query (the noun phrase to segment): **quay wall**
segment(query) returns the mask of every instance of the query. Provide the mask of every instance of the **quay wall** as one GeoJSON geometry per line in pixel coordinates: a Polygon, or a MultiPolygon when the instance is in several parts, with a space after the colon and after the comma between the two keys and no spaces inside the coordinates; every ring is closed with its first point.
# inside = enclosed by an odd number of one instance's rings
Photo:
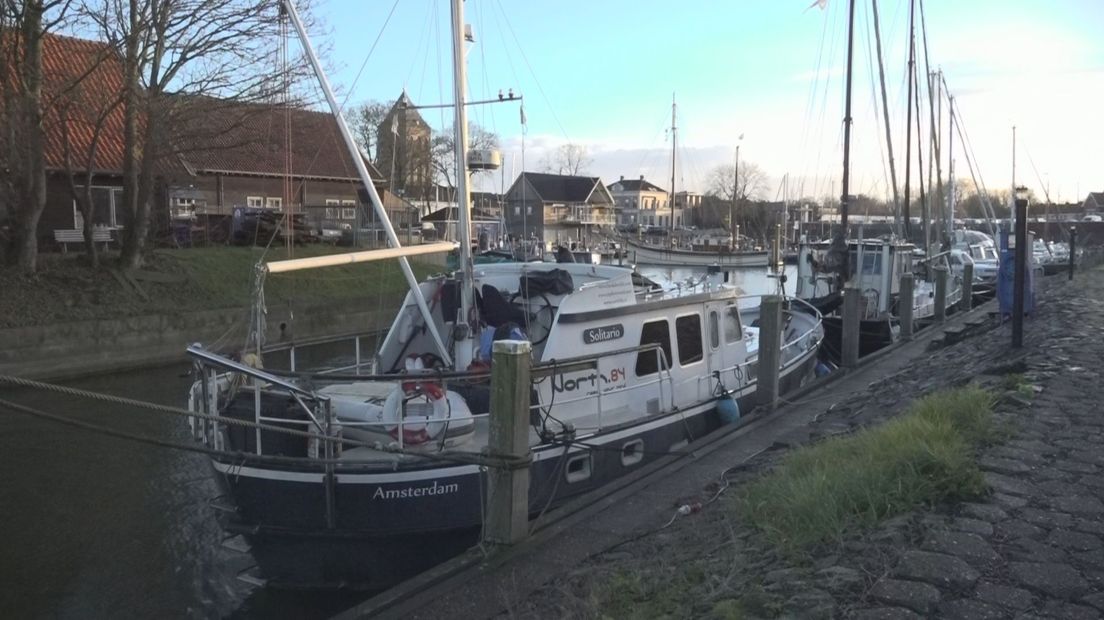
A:
{"type": "MultiPolygon", "coordinates": [[[[210,346],[218,341],[224,351],[229,345],[240,346],[244,340],[249,313],[247,307],[57,323],[49,325],[0,329],[0,373],[36,379],[64,379],[184,361],[186,346],[197,342],[210,346]]],[[[266,324],[266,339],[269,344],[389,328],[400,297],[382,302],[377,299],[356,299],[317,305],[300,305],[269,307],[266,324]]]]}

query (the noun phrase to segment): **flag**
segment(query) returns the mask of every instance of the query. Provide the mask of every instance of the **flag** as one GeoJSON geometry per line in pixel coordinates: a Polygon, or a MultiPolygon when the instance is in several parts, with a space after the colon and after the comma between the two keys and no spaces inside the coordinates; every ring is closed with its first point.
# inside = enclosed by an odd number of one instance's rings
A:
{"type": "Polygon", "coordinates": [[[828,0],[816,0],[808,7],[807,7],[806,11],[814,7],[818,7],[822,10],[826,8],[828,0]]]}
{"type": "Polygon", "coordinates": [[[391,133],[396,136],[399,134],[398,123],[398,114],[395,114],[392,118],[391,129],[391,133]]]}
{"type": "Polygon", "coordinates": [[[527,123],[527,118],[524,110],[524,106],[523,105],[519,107],[520,113],[520,121],[523,126],[528,124],[527,123]]]}

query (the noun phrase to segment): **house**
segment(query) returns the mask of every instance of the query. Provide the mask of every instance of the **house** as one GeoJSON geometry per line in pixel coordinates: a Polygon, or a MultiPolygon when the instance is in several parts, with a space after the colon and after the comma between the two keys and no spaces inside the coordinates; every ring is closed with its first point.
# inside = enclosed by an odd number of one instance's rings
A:
{"type": "Polygon", "coordinates": [[[45,136],[44,153],[47,176],[45,208],[39,221],[38,234],[42,240],[53,240],[55,232],[81,230],[85,221],[73,192],[83,196],[90,187],[93,225],[116,234],[130,218],[122,203],[122,175],[124,155],[122,91],[124,82],[123,64],[113,47],[105,43],[49,34],[43,38],[43,100],[51,104],[46,107],[43,125],[45,136]]]}
{"type": "MultiPolygon", "coordinates": [[[[173,141],[185,173],[173,176],[168,191],[169,209],[175,219],[208,216],[233,216],[237,208],[268,209],[281,212],[301,213],[314,230],[375,230],[374,236],[379,238],[379,226],[351,156],[342,139],[335,119],[328,112],[194,96],[179,96],[173,141]]],[[[414,225],[415,211],[409,203],[387,191],[382,176],[368,161],[364,161],[393,225],[400,230],[414,225]]]]}
{"type": "Polygon", "coordinates": [[[378,127],[377,149],[376,160],[378,167],[394,193],[413,202],[434,199],[434,174],[431,155],[431,129],[416,109],[415,105],[404,90],[378,127]]]}
{"type": "Polygon", "coordinates": [[[615,206],[613,197],[598,177],[589,177],[527,172],[522,172],[504,196],[504,219],[508,233],[516,237],[527,238],[535,237],[547,243],[565,242],[570,239],[584,239],[597,227],[612,227],[615,223],[615,206]]]}
{"type": "Polygon", "coordinates": [[[667,209],[669,196],[666,190],[646,180],[642,174],[638,179],[627,179],[623,176],[616,182],[608,186],[608,190],[614,200],[617,213],[617,225],[622,227],[645,226],[657,225],[661,210],[667,209]]]}
{"type": "MultiPolygon", "coordinates": [[[[502,236],[502,222],[498,216],[479,208],[473,208],[470,213],[471,239],[478,243],[481,249],[487,249],[496,243],[502,236]]],[[[441,208],[421,218],[423,235],[427,224],[432,225],[435,230],[438,239],[455,241],[459,240],[459,209],[455,205],[441,208]]]]}
{"type": "Polygon", "coordinates": [[[1090,192],[1082,204],[1083,215],[1087,216],[1094,215],[1104,215],[1104,192],[1090,192]]]}

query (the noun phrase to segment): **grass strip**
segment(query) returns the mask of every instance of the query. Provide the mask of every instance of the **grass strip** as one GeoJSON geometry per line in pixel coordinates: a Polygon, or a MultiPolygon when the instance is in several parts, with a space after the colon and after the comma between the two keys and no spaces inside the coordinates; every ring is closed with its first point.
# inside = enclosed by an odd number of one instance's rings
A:
{"type": "Polygon", "coordinates": [[[991,394],[975,386],[934,393],[915,402],[905,414],[881,425],[847,437],[831,439],[798,450],[787,456],[775,471],[746,486],[737,496],[737,510],[745,520],[765,533],[770,540],[788,552],[798,552],[811,545],[838,539],[850,528],[871,526],[878,521],[920,506],[978,496],[985,486],[973,452],[976,445],[986,442],[994,432],[991,394]]]}

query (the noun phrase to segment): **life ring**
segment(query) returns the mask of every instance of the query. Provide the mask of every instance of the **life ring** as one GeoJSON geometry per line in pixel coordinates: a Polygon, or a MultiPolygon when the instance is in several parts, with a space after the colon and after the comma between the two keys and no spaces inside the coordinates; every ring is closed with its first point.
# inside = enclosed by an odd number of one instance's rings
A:
{"type": "Polygon", "coordinates": [[[411,390],[406,389],[405,384],[391,391],[384,403],[381,415],[387,431],[393,438],[398,439],[401,431],[403,444],[412,445],[422,444],[436,438],[446,426],[447,421],[451,415],[451,405],[446,397],[446,391],[436,383],[416,383],[411,390]],[[404,402],[420,395],[424,396],[431,406],[430,415],[404,414],[404,402]]]}

